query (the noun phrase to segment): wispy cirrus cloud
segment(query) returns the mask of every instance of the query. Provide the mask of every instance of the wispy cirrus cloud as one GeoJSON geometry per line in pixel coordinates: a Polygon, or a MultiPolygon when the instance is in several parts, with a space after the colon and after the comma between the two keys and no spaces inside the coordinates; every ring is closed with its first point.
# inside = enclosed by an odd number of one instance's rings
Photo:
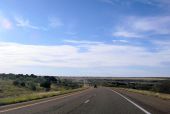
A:
{"type": "Polygon", "coordinates": [[[150,5],[161,6],[168,6],[170,3],[170,1],[168,0],[133,0],[133,1],[142,3],[150,5]]]}
{"type": "Polygon", "coordinates": [[[16,26],[23,28],[28,28],[38,30],[47,30],[47,28],[46,27],[42,27],[31,24],[30,20],[29,19],[25,19],[22,17],[17,17],[16,15],[15,19],[16,23],[16,26]]]}
{"type": "Polygon", "coordinates": [[[162,6],[160,7],[164,6],[168,6],[170,3],[170,1],[168,0],[125,0],[127,1],[123,0],[98,0],[101,2],[113,5],[119,4],[122,5],[130,5],[136,3],[147,4],[145,5],[159,6],[159,7],[162,6]]]}
{"type": "Polygon", "coordinates": [[[63,41],[67,43],[80,44],[92,44],[90,45],[95,44],[103,44],[103,42],[92,41],[80,40],[65,40],[63,41]]]}
{"type": "Polygon", "coordinates": [[[65,29],[64,32],[65,34],[73,36],[77,34],[77,31],[75,30],[76,26],[76,23],[74,22],[68,22],[66,25],[66,23],[62,21],[63,20],[57,17],[49,17],[48,20],[48,28],[51,29],[49,28],[55,29],[64,28],[65,29]]]}
{"type": "Polygon", "coordinates": [[[147,17],[143,17],[129,16],[131,17],[126,17],[126,19],[121,22],[123,23],[119,23],[115,28],[112,34],[114,36],[120,37],[135,38],[146,38],[150,36],[157,35],[170,35],[170,16],[163,16],[147,17]]]}
{"type": "Polygon", "coordinates": [[[115,4],[115,1],[111,0],[100,0],[101,2],[113,5],[115,4]]]}
{"type": "Polygon", "coordinates": [[[129,43],[129,41],[125,40],[112,40],[113,43],[129,43]]]}
{"type": "Polygon", "coordinates": [[[151,32],[153,34],[170,34],[170,16],[158,16],[154,17],[130,17],[132,18],[128,19],[132,21],[132,23],[128,23],[132,26],[132,29],[144,32],[151,32]]]}
{"type": "Polygon", "coordinates": [[[164,50],[169,50],[170,48],[170,40],[152,40],[151,43],[157,46],[159,50],[163,49],[164,50]]]}
{"type": "Polygon", "coordinates": [[[61,20],[61,19],[55,17],[51,17],[48,19],[49,23],[49,27],[56,28],[63,26],[64,24],[61,20]]]}
{"type": "Polygon", "coordinates": [[[3,15],[1,13],[0,18],[0,28],[8,30],[12,29],[12,21],[3,15]]]}
{"type": "Polygon", "coordinates": [[[138,38],[142,37],[142,36],[136,33],[123,30],[120,29],[112,33],[112,36],[118,37],[122,37],[133,38],[138,38]]]}
{"type": "Polygon", "coordinates": [[[156,40],[151,42],[154,42],[152,43],[163,46],[168,46],[166,45],[170,46],[170,40],[167,41],[165,40],[166,41],[156,40]]]}

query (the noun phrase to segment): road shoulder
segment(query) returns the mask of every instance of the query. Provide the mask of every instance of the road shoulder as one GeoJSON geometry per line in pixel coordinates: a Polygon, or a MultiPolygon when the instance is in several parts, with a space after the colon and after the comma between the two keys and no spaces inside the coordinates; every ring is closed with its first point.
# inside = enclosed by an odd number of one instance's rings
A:
{"type": "Polygon", "coordinates": [[[164,100],[156,97],[150,96],[145,95],[137,93],[126,91],[125,89],[117,88],[112,88],[113,90],[118,92],[130,99],[144,108],[150,112],[156,114],[166,114],[170,113],[170,100],[164,100]]]}
{"type": "Polygon", "coordinates": [[[28,107],[40,104],[45,103],[56,100],[65,98],[73,95],[80,94],[82,93],[90,90],[90,88],[85,88],[87,89],[83,89],[79,91],[75,91],[68,93],[67,93],[60,95],[46,98],[42,98],[42,99],[35,100],[24,102],[13,104],[2,106],[0,106],[0,113],[5,111],[18,109],[26,107],[28,107]]]}

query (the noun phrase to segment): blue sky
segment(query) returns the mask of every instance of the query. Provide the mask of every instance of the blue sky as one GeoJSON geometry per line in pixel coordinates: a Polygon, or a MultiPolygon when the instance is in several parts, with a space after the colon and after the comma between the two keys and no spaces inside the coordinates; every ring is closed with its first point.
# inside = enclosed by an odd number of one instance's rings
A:
{"type": "Polygon", "coordinates": [[[15,0],[2,0],[0,4],[0,73],[31,73],[43,75],[83,76],[170,76],[170,6],[170,0],[90,0],[15,0]]]}

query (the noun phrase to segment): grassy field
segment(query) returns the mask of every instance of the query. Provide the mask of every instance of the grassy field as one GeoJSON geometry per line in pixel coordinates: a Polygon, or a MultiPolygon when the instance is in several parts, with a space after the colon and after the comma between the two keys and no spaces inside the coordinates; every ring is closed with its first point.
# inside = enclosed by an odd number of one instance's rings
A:
{"type": "Polygon", "coordinates": [[[45,98],[59,95],[66,94],[74,92],[84,90],[88,88],[79,88],[77,89],[66,90],[58,91],[44,92],[35,93],[29,94],[24,94],[19,96],[13,97],[1,98],[0,101],[0,106],[3,105],[11,104],[16,103],[28,101],[33,100],[45,98]]]}
{"type": "Polygon", "coordinates": [[[66,94],[72,92],[79,91],[84,89],[81,83],[82,82],[76,82],[73,80],[67,79],[61,79],[57,77],[47,76],[38,76],[31,74],[33,75],[14,74],[0,74],[0,106],[14,103],[23,102],[38,99],[55,96],[57,95],[66,94]]]}
{"type": "MultiPolygon", "coordinates": [[[[37,90],[36,91],[32,91],[31,89],[25,87],[15,86],[13,85],[13,81],[11,80],[1,80],[0,78],[0,99],[3,98],[9,97],[13,96],[11,97],[22,95],[28,94],[39,93],[44,92],[44,88],[37,86],[36,85],[37,90]]],[[[64,90],[64,88],[58,87],[53,84],[51,86],[51,91],[60,91],[64,90]]]]}
{"type": "Polygon", "coordinates": [[[21,87],[14,86],[12,83],[12,80],[1,80],[0,78],[0,98],[8,97],[13,96],[17,96],[23,94],[30,94],[34,92],[29,89],[21,87]]]}
{"type": "Polygon", "coordinates": [[[170,79],[170,78],[164,77],[115,77],[111,79],[116,80],[139,80],[152,81],[159,80],[157,81],[161,80],[165,80],[170,79]]]}

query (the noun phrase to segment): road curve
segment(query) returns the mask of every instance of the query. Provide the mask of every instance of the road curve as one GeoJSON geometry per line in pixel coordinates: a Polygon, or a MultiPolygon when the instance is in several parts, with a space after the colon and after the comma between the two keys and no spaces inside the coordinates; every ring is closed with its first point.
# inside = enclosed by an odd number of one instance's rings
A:
{"type": "Polygon", "coordinates": [[[148,113],[140,109],[142,107],[138,107],[136,106],[131,102],[126,99],[119,94],[115,92],[108,88],[96,88],[98,89],[94,89],[86,90],[86,91],[75,94],[48,100],[44,102],[44,101],[40,103],[40,102],[30,104],[17,107],[13,106],[13,107],[8,109],[4,109],[0,110],[0,114],[2,113],[3,114],[144,114],[148,113]]]}

